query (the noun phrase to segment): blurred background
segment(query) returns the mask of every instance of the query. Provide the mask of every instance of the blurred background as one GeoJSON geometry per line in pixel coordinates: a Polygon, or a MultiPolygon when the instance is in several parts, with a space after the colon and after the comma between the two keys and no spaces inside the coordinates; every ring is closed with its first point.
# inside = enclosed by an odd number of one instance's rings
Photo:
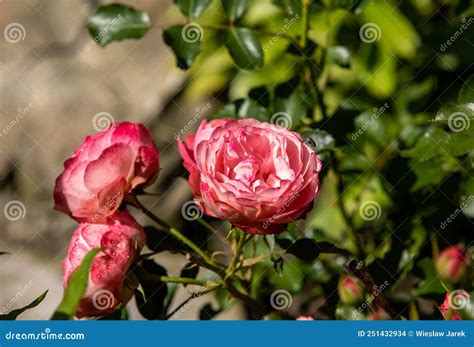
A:
{"type": "MultiPolygon", "coordinates": [[[[11,23],[21,23],[25,30],[23,39],[16,44],[0,39],[0,129],[6,129],[0,138],[0,205],[2,209],[11,201],[17,202],[19,215],[16,221],[7,220],[2,212],[0,219],[0,252],[8,252],[12,255],[0,256],[0,309],[13,301],[15,308],[27,304],[45,290],[50,289],[45,302],[36,309],[24,313],[20,319],[48,319],[62,298],[61,261],[76,223],[65,215],[53,210],[53,190],[55,179],[63,169],[63,162],[82,141],[85,136],[93,133],[108,120],[140,122],[150,125],[160,153],[161,171],[157,189],[162,193],[154,210],[165,220],[174,218],[171,214],[179,214],[181,210],[174,208],[190,198],[186,178],[175,178],[183,173],[174,135],[195,113],[208,105],[208,99],[182,99],[179,94],[185,81],[185,73],[175,67],[174,57],[163,42],[160,31],[152,30],[144,39],[125,41],[103,49],[92,40],[85,25],[88,17],[97,5],[94,1],[74,0],[62,1],[46,0],[2,0],[0,4],[0,27],[2,31],[11,23]]],[[[149,1],[123,1],[147,11],[153,19],[164,24],[176,13],[171,0],[149,1]]],[[[178,274],[182,263],[179,257],[168,256],[161,260],[171,273],[178,274]]],[[[196,318],[196,312],[187,309],[180,318],[196,318]]]]}

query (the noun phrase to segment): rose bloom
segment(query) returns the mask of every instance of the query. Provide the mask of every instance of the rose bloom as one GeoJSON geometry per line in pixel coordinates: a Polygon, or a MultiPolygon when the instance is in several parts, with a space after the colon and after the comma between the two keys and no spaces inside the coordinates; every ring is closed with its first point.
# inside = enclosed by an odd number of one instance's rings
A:
{"type": "Polygon", "coordinates": [[[438,256],[435,262],[435,265],[437,272],[442,279],[455,283],[460,281],[464,275],[469,261],[469,257],[468,252],[463,250],[460,246],[450,246],[452,247],[445,248],[438,256]]]}
{"type": "Polygon", "coordinates": [[[455,291],[451,293],[446,293],[445,299],[443,303],[441,304],[439,308],[445,320],[462,320],[462,316],[457,309],[461,309],[468,305],[470,298],[469,294],[465,291],[461,290],[462,291],[455,291]]]}
{"type": "Polygon", "coordinates": [[[107,218],[106,224],[97,224],[81,223],[74,232],[65,258],[62,262],[64,281],[64,288],[68,285],[72,274],[81,264],[85,256],[91,249],[104,247],[105,249],[97,254],[91,265],[86,293],[78,306],[76,314],[78,318],[89,316],[102,316],[113,311],[118,304],[128,302],[132,296],[135,288],[129,288],[125,283],[127,272],[134,259],[135,255],[145,243],[145,233],[141,227],[127,211],[121,211],[107,218]]]}
{"type": "Polygon", "coordinates": [[[57,178],[54,192],[55,208],[68,214],[78,221],[95,223],[100,222],[115,212],[126,195],[135,188],[151,183],[157,178],[159,164],[159,155],[149,130],[143,125],[125,122],[112,124],[108,129],[86,138],[69,159],[65,160],[63,173],[57,178]]]}
{"type": "Polygon", "coordinates": [[[246,232],[257,234],[271,234],[283,231],[287,223],[303,217],[312,206],[319,189],[318,174],[323,166],[314,152],[299,135],[285,128],[253,119],[218,119],[208,122],[204,120],[195,134],[187,136],[184,142],[178,141],[179,150],[186,168],[190,172],[189,183],[196,202],[206,215],[229,221],[246,232]]]}

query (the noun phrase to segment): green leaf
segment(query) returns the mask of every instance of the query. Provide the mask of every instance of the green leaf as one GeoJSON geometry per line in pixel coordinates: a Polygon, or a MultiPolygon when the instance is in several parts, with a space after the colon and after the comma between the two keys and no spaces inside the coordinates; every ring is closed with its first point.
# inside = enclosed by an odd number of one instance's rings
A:
{"type": "Polygon", "coordinates": [[[336,148],[335,144],[335,140],[333,136],[327,132],[323,130],[316,129],[314,130],[303,134],[305,141],[316,153],[320,153],[324,151],[333,150],[336,148]]]}
{"type": "Polygon", "coordinates": [[[214,116],[216,118],[254,118],[263,121],[269,121],[270,115],[269,110],[255,101],[256,100],[246,98],[237,100],[230,104],[228,104],[219,109],[214,116]]]}
{"type": "Polygon", "coordinates": [[[302,260],[306,262],[311,262],[317,259],[320,253],[320,248],[314,239],[304,238],[298,240],[290,245],[286,250],[286,253],[291,254],[302,260]]]}
{"type": "Polygon", "coordinates": [[[43,301],[46,296],[48,292],[48,290],[47,290],[43,293],[37,298],[29,304],[19,309],[12,310],[12,311],[4,315],[0,315],[0,320],[16,320],[16,319],[20,314],[29,309],[33,308],[37,306],[43,301]]]}
{"type": "Polygon", "coordinates": [[[328,54],[329,60],[330,62],[346,68],[350,66],[350,59],[351,57],[350,52],[346,47],[342,46],[331,46],[328,50],[328,54]]]}
{"type": "Polygon", "coordinates": [[[421,269],[423,278],[419,283],[417,289],[415,289],[417,295],[434,294],[442,294],[446,292],[446,290],[443,286],[437,274],[432,260],[428,258],[423,258],[425,259],[420,260],[417,265],[421,269]]]}
{"type": "Polygon", "coordinates": [[[190,68],[201,51],[201,42],[203,35],[202,27],[195,23],[190,23],[186,25],[175,25],[170,27],[163,32],[163,37],[165,42],[173,51],[176,57],[178,67],[185,70],[190,68]]]}
{"type": "Polygon", "coordinates": [[[414,159],[410,160],[409,165],[415,174],[417,179],[411,190],[416,191],[429,186],[437,185],[450,173],[457,170],[458,162],[455,158],[448,156],[441,156],[439,157],[431,158],[428,160],[418,160],[414,159]]]}
{"type": "Polygon", "coordinates": [[[471,75],[468,79],[463,85],[459,93],[459,95],[458,99],[459,103],[470,103],[474,102],[474,75],[471,75]]]}
{"type": "Polygon", "coordinates": [[[73,273],[70,278],[62,300],[51,319],[54,320],[66,320],[71,319],[74,317],[78,305],[85,294],[88,282],[90,268],[95,256],[104,248],[94,248],[87,253],[83,259],[81,264],[73,273]]]}
{"type": "Polygon", "coordinates": [[[263,55],[263,50],[260,42],[256,34],[251,30],[247,28],[232,28],[227,31],[225,39],[225,44],[234,61],[240,68],[247,69],[257,69],[262,67],[264,62],[263,55]]]}
{"type": "Polygon", "coordinates": [[[201,16],[213,0],[174,0],[174,3],[185,16],[191,19],[195,19],[201,16]]]}
{"type": "Polygon", "coordinates": [[[306,116],[308,101],[302,85],[298,85],[299,81],[297,78],[278,85],[275,89],[275,95],[273,103],[273,114],[270,120],[271,123],[283,126],[290,129],[296,129],[299,125],[302,118],[306,116]]]}
{"type": "Polygon", "coordinates": [[[248,0],[222,0],[222,5],[231,23],[232,23],[236,20],[241,18],[248,6],[248,0]]]}
{"type": "Polygon", "coordinates": [[[144,11],[140,11],[128,6],[116,4],[100,7],[96,12],[96,13],[89,17],[87,27],[92,37],[103,47],[113,41],[118,41],[126,39],[138,39],[143,37],[148,32],[151,27],[151,21],[149,15],[144,11]]]}
{"type": "MultiPolygon", "coordinates": [[[[180,277],[189,278],[195,279],[197,277],[199,270],[199,266],[191,262],[185,265],[181,271],[180,276],[180,277]]],[[[183,285],[186,286],[186,284],[183,285]]]]}
{"type": "Polygon", "coordinates": [[[296,14],[300,14],[301,12],[301,2],[298,0],[273,0],[273,2],[277,5],[288,15],[293,16],[296,14]]]}
{"type": "Polygon", "coordinates": [[[463,132],[474,131],[474,103],[472,99],[470,103],[448,104],[442,107],[438,112],[434,120],[435,123],[447,124],[449,129],[453,132],[463,132]]]}
{"type": "MultiPolygon", "coordinates": [[[[143,291],[137,290],[135,292],[135,297],[138,309],[145,318],[149,320],[164,319],[166,315],[164,302],[168,293],[168,287],[166,283],[159,281],[153,281],[144,276],[140,273],[136,273],[143,291]]],[[[147,260],[142,263],[143,270],[147,273],[159,276],[166,276],[167,274],[166,269],[156,263],[152,260],[147,260]]]]}
{"type": "Polygon", "coordinates": [[[449,136],[446,132],[438,128],[434,127],[429,127],[425,132],[418,140],[416,144],[413,148],[406,150],[402,151],[402,156],[416,158],[422,161],[427,160],[436,156],[442,152],[447,142],[449,136]]]}
{"type": "Polygon", "coordinates": [[[300,291],[303,285],[303,281],[305,276],[301,271],[298,263],[301,261],[292,260],[286,262],[282,269],[279,269],[283,272],[277,271],[274,272],[269,279],[274,288],[283,289],[287,290],[294,293],[300,291]]]}
{"type": "Polygon", "coordinates": [[[361,7],[360,14],[363,24],[360,29],[359,35],[364,42],[373,43],[377,41],[390,52],[392,52],[401,57],[406,58],[413,58],[416,54],[421,41],[411,22],[393,5],[382,1],[365,1],[361,7]]]}
{"type": "Polygon", "coordinates": [[[460,156],[472,151],[474,151],[474,135],[471,133],[452,133],[449,137],[447,144],[447,150],[450,155],[456,156],[460,156]]]}

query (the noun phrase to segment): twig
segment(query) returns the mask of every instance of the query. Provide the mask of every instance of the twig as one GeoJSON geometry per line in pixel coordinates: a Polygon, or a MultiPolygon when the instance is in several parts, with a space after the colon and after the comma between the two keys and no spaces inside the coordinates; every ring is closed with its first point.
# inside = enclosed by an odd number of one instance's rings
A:
{"type": "Polygon", "coordinates": [[[219,287],[217,286],[203,291],[199,291],[194,293],[192,293],[192,295],[183,302],[176,308],[170,313],[166,316],[166,319],[169,319],[174,315],[179,312],[182,308],[190,303],[190,302],[199,297],[209,293],[213,291],[219,287]]]}

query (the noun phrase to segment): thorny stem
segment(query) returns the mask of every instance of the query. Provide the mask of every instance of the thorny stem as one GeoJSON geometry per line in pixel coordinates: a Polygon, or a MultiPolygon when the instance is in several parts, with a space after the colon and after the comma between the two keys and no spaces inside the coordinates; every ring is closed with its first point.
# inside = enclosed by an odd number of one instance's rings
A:
{"type": "Polygon", "coordinates": [[[236,245],[234,250],[234,254],[230,264],[229,265],[226,271],[226,278],[232,275],[235,271],[236,266],[239,260],[244,246],[246,241],[246,237],[239,230],[235,230],[238,232],[237,237],[238,237],[236,245]]]}
{"type": "Polygon", "coordinates": [[[130,199],[131,204],[141,210],[144,214],[161,226],[166,229],[169,233],[182,242],[192,250],[207,263],[208,263],[214,266],[219,266],[216,262],[203,251],[193,242],[178,230],[170,226],[165,222],[163,221],[153,213],[140,203],[136,197],[132,195],[133,198],[130,199]]]}
{"type": "Polygon", "coordinates": [[[146,279],[152,281],[157,281],[169,283],[174,283],[194,285],[203,286],[219,286],[223,284],[222,282],[214,281],[207,281],[190,278],[164,276],[156,275],[149,273],[144,270],[140,270],[140,274],[146,279]]]}

